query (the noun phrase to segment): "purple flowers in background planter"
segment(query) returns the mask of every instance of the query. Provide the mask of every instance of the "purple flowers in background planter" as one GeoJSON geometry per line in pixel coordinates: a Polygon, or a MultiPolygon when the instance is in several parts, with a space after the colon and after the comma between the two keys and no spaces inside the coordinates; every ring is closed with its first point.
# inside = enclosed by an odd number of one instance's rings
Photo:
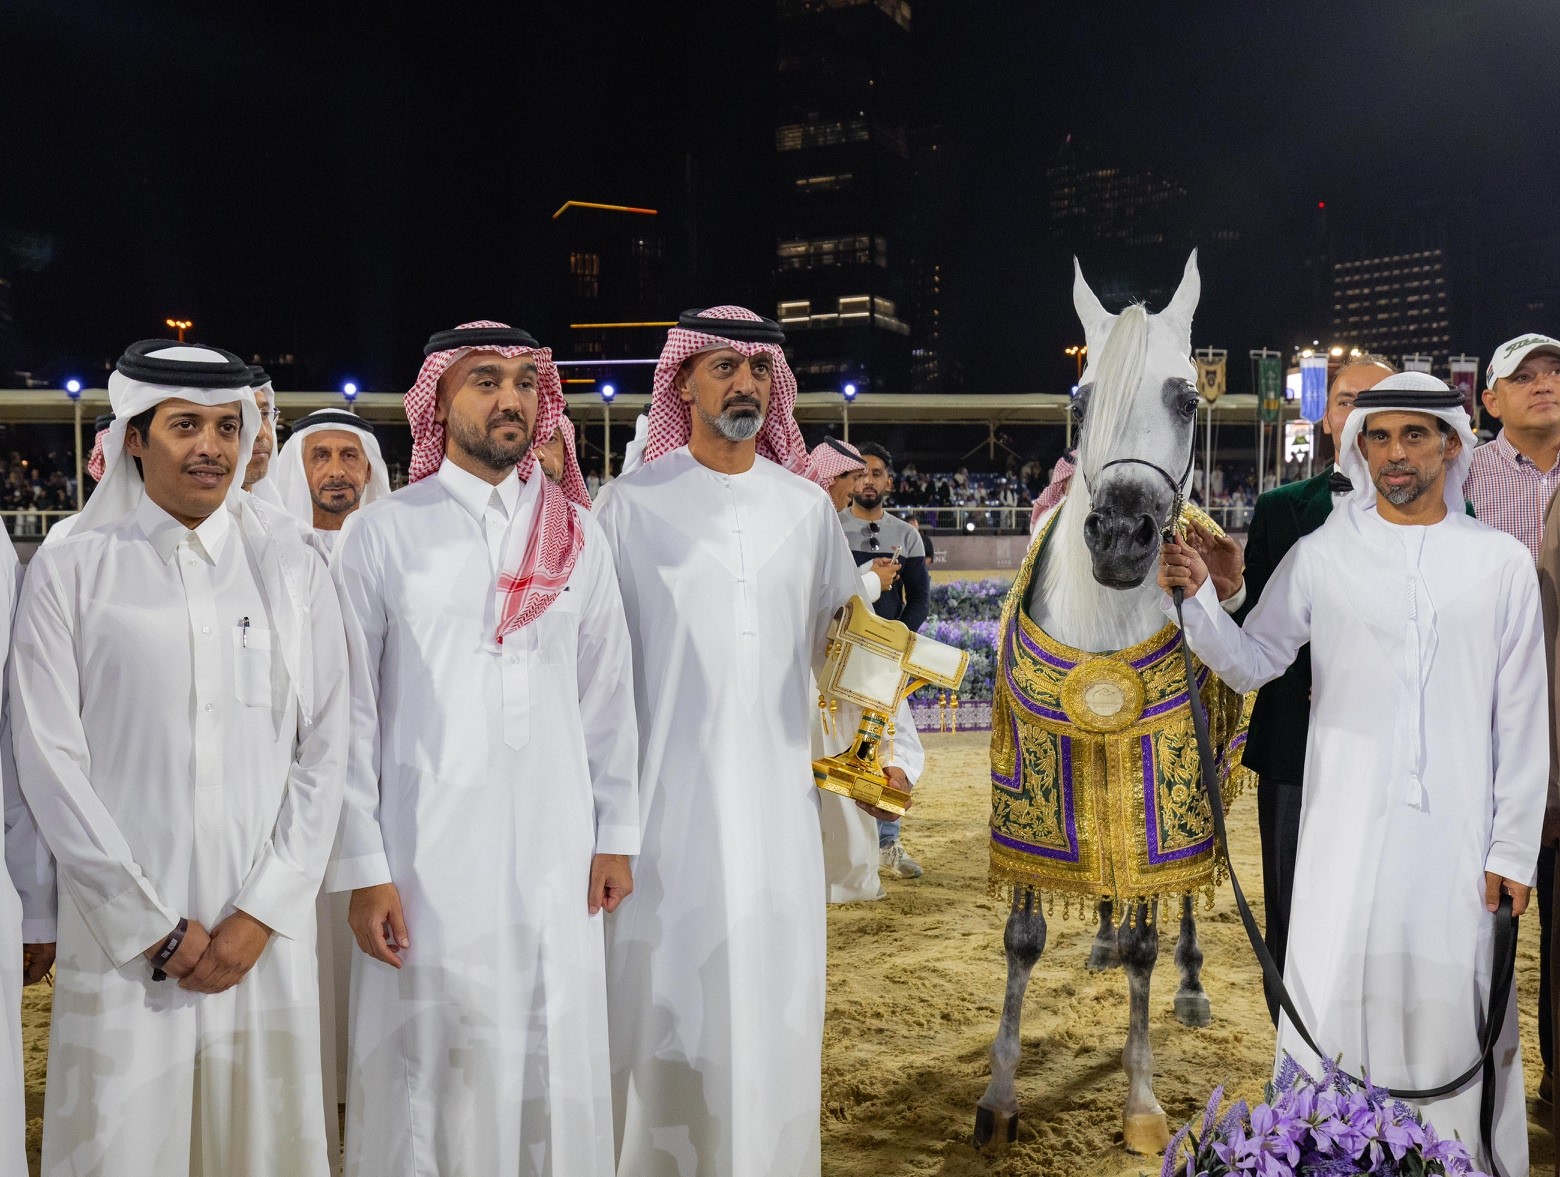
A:
{"type": "Polygon", "coordinates": [[[1165,1153],[1161,1177],[1220,1177],[1251,1174],[1255,1177],[1340,1177],[1355,1174],[1381,1174],[1396,1177],[1488,1177],[1474,1169],[1468,1149],[1458,1139],[1444,1140],[1408,1105],[1392,1099],[1381,1088],[1361,1088],[1327,1061],[1321,1081],[1316,1081],[1287,1056],[1275,1083],[1267,1085],[1266,1101],[1251,1109],[1243,1100],[1220,1112],[1224,1088],[1214,1090],[1196,1134],[1189,1123],[1173,1138],[1165,1153]]]}
{"type": "MultiPolygon", "coordinates": [[[[918,632],[939,641],[970,652],[969,666],[960,696],[960,701],[990,701],[993,691],[1000,614],[1011,582],[995,578],[980,580],[956,581],[932,586],[930,615],[918,632]]],[[[935,705],[938,692],[931,688],[924,688],[911,697],[913,705],[923,707],[935,705]]]]}

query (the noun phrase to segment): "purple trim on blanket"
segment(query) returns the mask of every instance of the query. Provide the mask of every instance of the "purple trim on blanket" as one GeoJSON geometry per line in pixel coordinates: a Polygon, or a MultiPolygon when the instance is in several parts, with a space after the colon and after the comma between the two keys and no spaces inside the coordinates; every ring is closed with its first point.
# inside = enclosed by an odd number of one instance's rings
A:
{"type": "Polygon", "coordinates": [[[1206,852],[1213,845],[1213,836],[1181,849],[1165,852],[1160,849],[1160,833],[1157,815],[1157,778],[1155,768],[1153,737],[1145,734],[1141,740],[1143,781],[1149,864],[1153,866],[1188,858],[1206,852]]]}

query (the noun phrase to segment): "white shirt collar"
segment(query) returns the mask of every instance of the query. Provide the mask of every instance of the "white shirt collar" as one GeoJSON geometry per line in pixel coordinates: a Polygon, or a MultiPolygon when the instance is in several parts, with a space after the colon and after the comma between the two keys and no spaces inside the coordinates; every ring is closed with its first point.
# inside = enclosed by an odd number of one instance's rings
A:
{"type": "Polygon", "coordinates": [[[231,521],[225,503],[203,521],[192,531],[161,508],[144,492],[134,514],[135,521],[145,537],[150,541],[164,563],[171,561],[182,540],[193,533],[195,551],[214,565],[219,558],[231,529],[231,521]]]}
{"type": "Polygon", "coordinates": [[[514,468],[496,487],[445,458],[436,475],[450,494],[481,524],[495,488],[506,513],[512,519],[520,496],[522,485],[514,468]]]}

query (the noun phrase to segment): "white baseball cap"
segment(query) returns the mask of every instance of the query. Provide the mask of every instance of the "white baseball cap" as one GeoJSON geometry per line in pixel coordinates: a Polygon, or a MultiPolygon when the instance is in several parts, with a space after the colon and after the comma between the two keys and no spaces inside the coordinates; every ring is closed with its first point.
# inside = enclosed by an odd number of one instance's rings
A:
{"type": "Polygon", "coordinates": [[[1560,340],[1538,334],[1525,334],[1512,339],[1496,348],[1486,372],[1486,388],[1493,388],[1496,381],[1510,376],[1531,352],[1538,350],[1550,350],[1560,355],[1560,340]]]}

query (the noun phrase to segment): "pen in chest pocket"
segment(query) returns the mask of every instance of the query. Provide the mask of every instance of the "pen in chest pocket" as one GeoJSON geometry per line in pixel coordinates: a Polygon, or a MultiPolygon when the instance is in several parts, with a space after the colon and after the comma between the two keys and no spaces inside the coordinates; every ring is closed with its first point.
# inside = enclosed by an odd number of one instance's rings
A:
{"type": "Polygon", "coordinates": [[[247,642],[250,625],[250,619],[246,616],[240,619],[239,625],[241,630],[241,646],[247,649],[247,642]]]}

